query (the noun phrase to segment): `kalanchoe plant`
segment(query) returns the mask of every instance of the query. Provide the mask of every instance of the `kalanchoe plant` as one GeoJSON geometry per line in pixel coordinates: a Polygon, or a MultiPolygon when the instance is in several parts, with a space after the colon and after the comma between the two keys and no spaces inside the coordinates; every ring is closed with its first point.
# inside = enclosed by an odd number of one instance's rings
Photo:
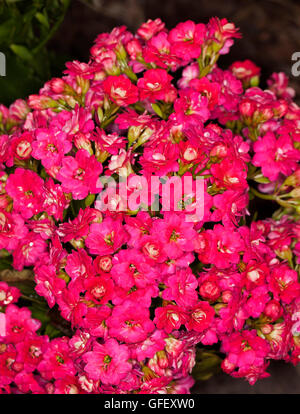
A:
{"type": "Polygon", "coordinates": [[[19,271],[33,269],[34,282],[19,283],[17,288],[9,282],[0,282],[0,389],[6,393],[189,393],[195,379],[206,379],[220,367],[231,376],[245,378],[252,384],[268,375],[267,368],[272,359],[298,363],[300,354],[300,286],[299,282],[300,248],[300,150],[300,109],[292,100],[294,94],[284,74],[273,74],[266,90],[259,88],[260,69],[250,61],[234,62],[228,70],[221,70],[216,63],[240,35],[236,27],[225,19],[212,18],[206,25],[185,21],[169,31],[160,19],[146,21],[134,35],[123,26],[97,37],[88,63],[68,62],[63,77],[51,79],[37,94],[15,102],[8,108],[0,106],[1,135],[0,140],[0,243],[2,267],[19,271]],[[167,201],[163,196],[163,181],[176,178],[191,178],[192,184],[189,193],[174,193],[167,201]],[[122,193],[105,184],[103,178],[117,180],[117,187],[143,199],[143,209],[138,210],[127,205],[122,193]],[[201,181],[203,209],[201,217],[187,218],[195,206],[195,186],[201,181]],[[159,178],[151,191],[142,186],[154,177],[159,178]],[[185,200],[189,211],[178,208],[185,200]],[[263,200],[264,216],[258,200],[263,200]]]}

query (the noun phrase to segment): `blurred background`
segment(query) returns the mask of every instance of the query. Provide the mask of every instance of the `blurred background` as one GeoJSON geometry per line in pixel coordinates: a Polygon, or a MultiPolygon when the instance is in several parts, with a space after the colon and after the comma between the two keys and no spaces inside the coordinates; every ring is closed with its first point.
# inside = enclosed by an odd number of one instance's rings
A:
{"type": "MultiPolygon", "coordinates": [[[[116,26],[123,25],[134,31],[146,20],[160,17],[170,29],[179,22],[191,19],[205,24],[211,16],[225,17],[241,29],[243,38],[236,41],[229,54],[220,58],[220,66],[225,68],[235,60],[251,59],[262,68],[261,87],[272,73],[282,71],[290,76],[292,63],[291,57],[294,52],[300,52],[300,0],[140,0],[0,0],[0,51],[6,55],[6,77],[0,77],[0,102],[8,105],[18,98],[24,98],[29,94],[37,92],[44,82],[54,76],[61,76],[66,61],[73,60],[88,61],[89,50],[98,33],[110,31],[116,26]]],[[[252,387],[242,380],[234,379],[220,372],[208,380],[196,383],[194,393],[300,393],[300,370],[282,362],[276,362],[268,369],[272,376],[262,380],[252,387]]],[[[296,102],[300,105],[300,78],[291,77],[291,86],[297,91],[296,102]]]]}

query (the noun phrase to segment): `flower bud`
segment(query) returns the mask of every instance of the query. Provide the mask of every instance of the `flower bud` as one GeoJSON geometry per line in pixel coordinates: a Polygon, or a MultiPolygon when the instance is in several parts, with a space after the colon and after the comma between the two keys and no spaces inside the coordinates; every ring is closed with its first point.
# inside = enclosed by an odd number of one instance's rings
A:
{"type": "Polygon", "coordinates": [[[268,302],[264,310],[264,313],[272,322],[277,320],[281,315],[282,314],[282,310],[279,302],[275,300],[272,300],[268,302]]]}
{"type": "Polygon", "coordinates": [[[21,99],[17,99],[14,103],[10,105],[9,110],[10,117],[15,118],[19,119],[17,120],[21,120],[25,119],[30,110],[25,100],[21,99]]]}
{"type": "Polygon", "coordinates": [[[47,96],[43,95],[30,95],[28,99],[28,104],[31,109],[41,110],[45,109],[58,107],[58,102],[47,96]]]}
{"type": "Polygon", "coordinates": [[[88,137],[88,135],[86,135],[80,132],[78,132],[74,137],[74,145],[75,145],[77,149],[84,149],[90,153],[92,155],[93,155],[93,151],[92,147],[91,142],[88,137]]]}
{"type": "Polygon", "coordinates": [[[244,118],[252,118],[253,115],[256,108],[256,106],[254,102],[248,99],[245,99],[244,101],[243,99],[239,105],[239,110],[241,114],[244,118]]]}
{"type": "Polygon", "coordinates": [[[106,272],[110,272],[110,271],[112,267],[112,257],[110,256],[98,256],[94,261],[94,265],[96,269],[96,270],[99,274],[101,271],[106,272]]]}
{"type": "Polygon", "coordinates": [[[208,280],[201,284],[200,287],[199,291],[201,296],[206,299],[214,301],[219,298],[221,292],[218,286],[215,282],[208,280]]]}
{"type": "Polygon", "coordinates": [[[273,330],[273,328],[271,324],[265,324],[265,325],[261,327],[261,332],[265,335],[269,335],[273,330]]]}

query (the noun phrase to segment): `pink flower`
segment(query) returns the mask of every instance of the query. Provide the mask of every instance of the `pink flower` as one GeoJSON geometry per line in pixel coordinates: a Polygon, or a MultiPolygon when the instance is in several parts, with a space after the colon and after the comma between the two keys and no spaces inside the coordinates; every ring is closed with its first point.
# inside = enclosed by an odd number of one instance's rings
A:
{"type": "Polygon", "coordinates": [[[42,254],[46,251],[47,243],[43,239],[40,234],[37,234],[33,232],[29,232],[23,239],[19,241],[18,245],[13,252],[13,265],[16,270],[22,270],[24,266],[31,266],[35,264],[42,254]]]}
{"type": "Polygon", "coordinates": [[[46,351],[44,352],[42,361],[38,364],[38,369],[42,375],[45,379],[50,380],[53,378],[58,379],[62,379],[69,375],[75,375],[76,371],[72,360],[70,356],[70,349],[68,344],[68,340],[65,336],[61,338],[56,338],[51,341],[46,351]]]}
{"type": "Polygon", "coordinates": [[[139,161],[143,168],[141,171],[142,174],[149,175],[154,173],[156,175],[162,176],[166,175],[171,172],[175,172],[179,170],[178,162],[178,158],[179,150],[178,146],[172,143],[168,142],[167,143],[161,142],[154,148],[150,147],[146,147],[143,154],[140,158],[139,161]]]}
{"type": "Polygon", "coordinates": [[[66,320],[71,322],[71,326],[74,327],[81,326],[83,319],[87,312],[87,305],[84,301],[80,294],[81,292],[81,285],[75,283],[71,285],[68,285],[68,289],[64,289],[61,294],[57,296],[57,303],[62,316],[66,320]]]}
{"type": "Polygon", "coordinates": [[[268,276],[268,280],[270,285],[270,289],[274,295],[274,299],[281,300],[282,302],[287,304],[291,303],[294,299],[298,297],[300,293],[300,284],[298,281],[298,276],[296,271],[290,268],[285,264],[281,264],[274,267],[268,276]]]}
{"type": "Polygon", "coordinates": [[[155,315],[154,322],[158,329],[162,329],[166,331],[164,332],[170,333],[174,330],[178,330],[181,326],[187,322],[188,318],[187,313],[183,309],[178,306],[174,305],[165,305],[167,306],[156,308],[155,311],[155,315]]]}
{"type": "Polygon", "coordinates": [[[10,251],[14,250],[18,246],[19,240],[24,238],[28,232],[28,230],[24,223],[24,221],[20,215],[16,213],[10,213],[4,210],[0,209],[0,249],[6,249],[10,251]]]}
{"type": "Polygon", "coordinates": [[[72,146],[71,142],[67,139],[67,135],[63,132],[55,133],[46,129],[35,130],[37,131],[35,132],[36,140],[32,144],[32,156],[37,159],[41,160],[42,164],[45,168],[50,168],[54,166],[60,166],[62,160],[65,154],[71,150],[72,146]]]}
{"type": "Polygon", "coordinates": [[[13,286],[7,286],[9,285],[5,282],[0,282],[0,306],[4,307],[8,305],[18,301],[18,300],[21,295],[21,293],[19,289],[13,286]]]}
{"type": "Polygon", "coordinates": [[[96,342],[94,343],[93,350],[83,355],[83,361],[86,362],[84,369],[92,380],[99,380],[104,384],[118,385],[126,376],[131,371],[132,367],[128,361],[130,357],[130,353],[126,345],[119,345],[115,339],[110,338],[102,345],[96,342]]]}
{"type": "Polygon", "coordinates": [[[124,74],[119,76],[108,76],[103,82],[103,87],[104,91],[113,102],[119,106],[126,106],[134,103],[138,101],[138,89],[124,74]]]}
{"type": "Polygon", "coordinates": [[[213,221],[217,221],[222,220],[223,225],[230,227],[231,224],[238,225],[238,219],[243,216],[249,213],[247,209],[249,198],[248,194],[243,192],[237,191],[228,190],[220,194],[214,195],[213,202],[216,209],[213,213],[211,218],[213,221]]]}
{"type": "Polygon", "coordinates": [[[152,230],[150,235],[153,235],[160,239],[163,244],[163,249],[170,259],[175,259],[181,256],[185,252],[190,252],[194,250],[193,240],[196,236],[196,231],[192,228],[191,224],[185,221],[182,216],[175,213],[165,213],[164,219],[158,220],[152,230]]]}
{"type": "Polygon", "coordinates": [[[202,332],[210,327],[214,318],[215,313],[214,308],[209,305],[207,301],[200,301],[195,305],[193,306],[188,315],[189,316],[188,320],[185,324],[188,330],[193,330],[197,332],[202,332]]]}
{"type": "Polygon", "coordinates": [[[253,159],[253,163],[254,165],[262,168],[263,175],[273,181],[277,179],[280,173],[287,175],[291,174],[295,170],[297,169],[297,163],[300,159],[300,151],[294,147],[291,137],[287,134],[281,135],[276,139],[275,133],[267,132],[264,136],[254,143],[253,148],[255,152],[253,159]]]}
{"type": "Polygon", "coordinates": [[[246,330],[241,333],[235,332],[230,336],[223,339],[222,346],[223,350],[228,354],[226,361],[232,365],[233,370],[235,366],[240,367],[256,365],[258,366],[263,365],[264,359],[268,354],[270,350],[268,343],[263,339],[258,336],[255,330],[247,331],[246,330]]]}
{"type": "Polygon", "coordinates": [[[217,105],[218,105],[220,86],[217,82],[212,82],[205,77],[203,77],[199,79],[193,79],[189,82],[189,86],[193,88],[202,95],[207,97],[208,101],[208,106],[209,110],[215,109],[213,108],[217,105]]]}
{"type": "Polygon", "coordinates": [[[96,127],[96,131],[93,133],[92,138],[95,143],[96,151],[96,155],[99,160],[98,154],[100,158],[102,154],[109,154],[116,155],[119,153],[119,149],[125,148],[125,138],[120,136],[116,133],[108,134],[102,129],[96,127]]]}
{"type": "Polygon", "coordinates": [[[114,289],[114,283],[112,279],[107,274],[103,274],[103,275],[91,278],[86,279],[84,282],[84,286],[86,290],[87,290],[85,294],[85,298],[99,305],[106,304],[112,298],[114,289]]]}
{"type": "Polygon", "coordinates": [[[88,308],[87,312],[83,321],[83,327],[92,335],[99,338],[100,337],[107,339],[108,335],[108,329],[106,324],[106,320],[107,320],[111,313],[111,309],[107,306],[103,306],[99,307],[88,308]]]}
{"type": "Polygon", "coordinates": [[[224,54],[228,53],[229,49],[233,43],[233,38],[240,38],[241,34],[238,31],[239,29],[235,27],[236,26],[225,18],[219,19],[218,17],[214,17],[209,20],[209,22],[207,26],[208,30],[208,37],[213,40],[215,46],[219,45],[220,50],[219,53],[224,54]]]}
{"type": "Polygon", "coordinates": [[[14,173],[10,175],[7,181],[6,190],[9,196],[13,199],[14,203],[14,211],[19,213],[26,219],[30,218],[34,215],[40,212],[42,208],[42,192],[43,180],[34,172],[30,170],[26,170],[22,168],[17,168],[14,173]]]}
{"type": "Polygon", "coordinates": [[[41,324],[40,320],[32,319],[30,310],[26,308],[19,308],[15,305],[12,304],[7,306],[5,313],[5,337],[8,342],[15,343],[22,342],[28,335],[28,334],[36,332],[40,328],[41,324]]]}
{"type": "Polygon", "coordinates": [[[35,289],[38,294],[46,299],[49,307],[51,308],[55,305],[57,297],[62,294],[62,290],[66,288],[66,282],[62,279],[57,277],[54,265],[45,266],[47,265],[36,266],[38,267],[35,270],[35,280],[36,284],[35,289]]]}
{"type": "Polygon", "coordinates": [[[199,255],[199,259],[205,263],[213,263],[216,267],[221,268],[230,267],[230,264],[237,263],[240,261],[240,254],[244,249],[244,244],[238,232],[232,228],[225,228],[220,224],[215,225],[213,230],[208,230],[199,234],[196,243],[196,251],[199,255]]]}
{"type": "Polygon", "coordinates": [[[3,341],[1,344],[2,350],[0,357],[0,378],[1,388],[8,389],[6,386],[12,382],[19,371],[22,370],[22,365],[16,363],[16,359],[17,353],[14,346],[11,344],[6,345],[3,341]]]}
{"type": "Polygon", "coordinates": [[[156,18],[158,19],[152,20],[150,19],[146,22],[141,25],[137,31],[137,33],[142,39],[147,40],[148,40],[157,33],[163,30],[165,26],[165,25],[164,21],[163,23],[160,18],[156,18]]]}
{"type": "Polygon", "coordinates": [[[253,77],[259,77],[261,71],[259,67],[255,65],[252,61],[247,59],[248,60],[242,61],[237,61],[233,63],[230,67],[230,69],[235,76],[239,79],[245,82],[249,82],[253,77]]]}
{"type": "Polygon", "coordinates": [[[125,289],[130,290],[134,286],[142,288],[154,283],[158,275],[154,268],[151,267],[146,261],[145,256],[138,251],[134,249],[129,249],[125,250],[122,250],[113,257],[112,264],[111,275],[117,285],[125,289]]]}
{"type": "Polygon", "coordinates": [[[177,56],[186,61],[194,58],[198,58],[201,53],[201,46],[203,42],[206,29],[204,24],[195,24],[193,21],[189,20],[183,23],[179,23],[175,28],[170,31],[168,39],[171,44],[171,51],[177,56]]]}
{"type": "Polygon", "coordinates": [[[147,63],[155,63],[157,66],[165,69],[169,67],[173,70],[177,68],[180,61],[179,57],[176,57],[174,53],[171,53],[171,45],[168,39],[168,34],[165,32],[161,32],[150,39],[143,50],[143,57],[147,63]]]}
{"type": "Polygon", "coordinates": [[[208,106],[208,101],[207,97],[196,91],[191,88],[187,88],[179,91],[179,98],[176,99],[174,103],[174,108],[176,116],[177,121],[181,123],[192,124],[200,124],[208,120],[210,113],[208,106]]]}
{"type": "Polygon", "coordinates": [[[62,379],[57,379],[55,382],[55,389],[54,394],[82,394],[80,386],[78,382],[78,377],[68,375],[62,379]]]}
{"type": "Polygon", "coordinates": [[[221,163],[213,164],[210,169],[213,176],[216,182],[219,187],[224,187],[231,190],[238,190],[240,191],[245,189],[248,187],[247,178],[247,164],[240,159],[234,158],[225,158],[221,163]]]}
{"type": "Polygon", "coordinates": [[[128,236],[126,232],[123,228],[120,220],[114,220],[110,217],[106,217],[101,223],[93,223],[90,227],[90,232],[85,241],[90,253],[98,255],[103,255],[112,254],[126,242],[128,236]]]}
{"type": "Polygon", "coordinates": [[[49,178],[44,184],[42,194],[42,207],[47,213],[49,215],[53,216],[57,220],[62,220],[64,211],[68,208],[69,202],[66,197],[60,185],[59,184],[55,184],[52,178],[49,178]]]}
{"type": "Polygon", "coordinates": [[[113,308],[112,314],[107,321],[110,336],[114,337],[120,341],[127,343],[133,343],[145,340],[153,331],[155,327],[149,316],[149,309],[142,307],[136,307],[133,301],[127,301],[113,308]]]}
{"type": "Polygon", "coordinates": [[[169,276],[166,282],[167,287],[168,288],[164,290],[162,295],[163,299],[167,300],[176,301],[177,305],[184,308],[188,308],[192,307],[196,304],[198,299],[198,295],[196,291],[198,284],[196,277],[192,273],[189,267],[186,269],[181,269],[176,271],[175,275],[169,276]]]}
{"type": "Polygon", "coordinates": [[[72,193],[73,198],[81,200],[85,198],[90,193],[97,193],[101,191],[102,187],[99,177],[103,170],[102,165],[98,162],[94,156],[90,156],[86,150],[82,149],[76,153],[75,158],[70,156],[65,157],[62,162],[62,166],[57,175],[57,179],[61,181],[63,191],[72,193]]]}
{"type": "Polygon", "coordinates": [[[86,279],[95,277],[95,271],[92,259],[85,250],[81,248],[75,251],[68,255],[65,267],[65,270],[72,280],[74,282],[78,281],[82,282],[86,279]]]}
{"type": "Polygon", "coordinates": [[[18,159],[23,160],[29,159],[32,153],[32,145],[34,138],[33,134],[30,132],[24,132],[23,134],[14,136],[12,139],[11,144],[11,149],[14,157],[18,159]]]}
{"type": "Polygon", "coordinates": [[[98,219],[101,220],[101,213],[91,208],[88,207],[84,209],[80,209],[77,216],[72,220],[67,221],[69,222],[64,222],[59,225],[58,233],[64,243],[68,242],[72,240],[79,240],[83,239],[83,237],[87,236],[89,232],[90,224],[94,222],[98,219]]]}
{"type": "MultiPolygon", "coordinates": [[[[151,102],[155,102],[157,100],[166,100],[166,99],[170,93],[170,89],[175,89],[171,84],[172,77],[163,69],[150,69],[145,72],[143,78],[139,78],[137,85],[139,89],[140,95],[141,100],[147,99],[151,102]]],[[[174,100],[176,96],[176,90],[175,90],[174,100]]]]}
{"type": "Polygon", "coordinates": [[[41,336],[30,334],[22,342],[18,342],[16,345],[17,353],[18,351],[17,362],[24,363],[24,370],[27,372],[31,372],[36,369],[38,364],[42,361],[44,353],[49,345],[49,338],[46,336],[41,336]]]}
{"type": "Polygon", "coordinates": [[[145,235],[141,240],[141,249],[148,263],[154,265],[158,263],[161,263],[167,260],[167,256],[164,250],[164,244],[159,240],[158,240],[156,236],[149,236],[145,235]]]}

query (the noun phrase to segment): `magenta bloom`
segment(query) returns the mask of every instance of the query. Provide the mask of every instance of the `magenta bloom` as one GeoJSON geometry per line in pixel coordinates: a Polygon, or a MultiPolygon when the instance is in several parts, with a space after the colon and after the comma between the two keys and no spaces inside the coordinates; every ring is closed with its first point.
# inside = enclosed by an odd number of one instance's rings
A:
{"type": "Polygon", "coordinates": [[[195,250],[199,255],[199,259],[205,263],[214,263],[217,268],[229,268],[231,264],[240,262],[240,253],[242,253],[245,248],[244,244],[238,232],[233,227],[226,228],[221,225],[215,225],[213,230],[208,230],[205,232],[199,234],[198,237],[195,250]]]}
{"type": "Polygon", "coordinates": [[[167,305],[167,306],[156,308],[155,313],[154,323],[155,323],[158,329],[164,329],[166,333],[171,333],[172,331],[180,328],[182,324],[186,323],[188,319],[187,313],[181,308],[177,306],[173,305],[167,305]]]}
{"type": "Polygon", "coordinates": [[[17,302],[19,298],[21,295],[21,293],[19,289],[13,286],[9,286],[6,282],[0,282],[0,306],[4,307],[12,303],[17,302]]]}
{"type": "Polygon", "coordinates": [[[291,174],[297,167],[300,160],[300,151],[294,147],[291,137],[287,134],[281,135],[276,139],[275,133],[267,132],[266,135],[254,143],[253,148],[255,152],[253,160],[254,165],[262,168],[263,175],[273,181],[277,179],[280,173],[287,175],[291,174]]]}
{"type": "Polygon", "coordinates": [[[134,249],[121,250],[118,254],[116,254],[112,262],[113,266],[111,272],[112,277],[115,281],[117,285],[125,289],[130,290],[134,286],[142,288],[153,283],[157,277],[157,272],[148,264],[146,262],[145,256],[138,251],[134,249]]]}
{"type": "Polygon", "coordinates": [[[202,332],[210,327],[214,318],[215,313],[214,308],[210,306],[208,302],[203,301],[199,301],[192,309],[189,314],[189,318],[186,324],[187,329],[196,331],[197,332],[202,332]]]}
{"type": "Polygon", "coordinates": [[[4,210],[0,209],[0,249],[13,250],[18,245],[18,241],[24,237],[25,237],[28,232],[28,230],[24,223],[24,221],[20,215],[16,213],[10,213],[4,210]]]}
{"type": "Polygon", "coordinates": [[[57,179],[62,182],[63,191],[72,193],[74,199],[82,200],[90,193],[96,193],[101,192],[102,186],[99,180],[99,177],[103,170],[102,165],[98,162],[94,156],[90,156],[86,150],[82,149],[76,153],[75,158],[70,156],[65,157],[62,162],[62,167],[57,175],[57,179]]]}
{"type": "Polygon", "coordinates": [[[16,270],[22,270],[24,266],[28,266],[35,265],[36,262],[45,251],[47,247],[47,243],[43,239],[40,234],[36,234],[33,232],[29,232],[26,237],[19,241],[19,244],[13,252],[13,265],[16,270]]]}
{"type": "Polygon", "coordinates": [[[207,121],[210,115],[210,112],[208,108],[208,101],[207,97],[196,91],[190,88],[180,90],[179,96],[181,96],[174,101],[174,107],[176,118],[180,123],[184,123],[188,125],[198,124],[207,121]]]}
{"type": "Polygon", "coordinates": [[[40,336],[29,334],[23,341],[16,344],[16,348],[18,352],[18,356],[17,361],[24,363],[24,368],[26,372],[31,372],[35,370],[37,366],[43,359],[43,355],[47,348],[49,343],[49,338],[46,336],[40,336]]]}
{"type": "Polygon", "coordinates": [[[12,343],[16,343],[24,341],[28,334],[36,332],[40,328],[41,324],[40,320],[32,319],[30,310],[26,308],[18,308],[16,305],[12,304],[7,307],[5,314],[5,337],[7,341],[12,343]]]}
{"type": "Polygon", "coordinates": [[[193,58],[198,58],[201,53],[201,46],[204,40],[205,33],[206,29],[204,24],[195,24],[193,21],[189,20],[183,23],[179,23],[175,28],[170,31],[168,39],[171,44],[171,51],[177,56],[184,60],[189,60],[193,58]]]}
{"type": "Polygon", "coordinates": [[[84,369],[88,374],[91,379],[100,381],[105,384],[118,385],[126,376],[132,368],[131,364],[128,361],[130,357],[130,353],[128,347],[125,345],[120,345],[114,338],[109,339],[102,345],[96,342],[93,347],[93,350],[84,354],[83,359],[86,364],[84,369]]]}
{"type": "MultiPolygon", "coordinates": [[[[139,89],[140,95],[141,100],[147,99],[151,102],[155,102],[155,100],[166,100],[167,95],[170,93],[170,89],[175,88],[171,84],[172,77],[163,69],[150,69],[144,73],[144,77],[139,79],[137,85],[139,89]]],[[[176,94],[176,90],[174,98],[175,100],[176,94]]]]}
{"type": "Polygon", "coordinates": [[[283,303],[291,303],[293,299],[299,297],[300,293],[300,284],[298,281],[298,276],[296,271],[290,268],[285,264],[281,264],[273,268],[268,277],[270,288],[274,296],[274,299],[281,299],[283,303]]]}
{"type": "Polygon", "coordinates": [[[42,375],[45,379],[50,380],[53,378],[58,379],[63,379],[67,375],[74,375],[76,371],[74,365],[73,361],[70,355],[70,348],[68,344],[68,338],[64,337],[60,338],[56,338],[52,340],[47,349],[46,352],[44,352],[42,361],[39,363],[38,368],[42,375]]]}
{"type": "Polygon", "coordinates": [[[113,310],[111,315],[107,321],[110,336],[114,337],[119,340],[128,343],[133,343],[145,340],[153,331],[155,327],[149,316],[149,309],[142,307],[138,307],[131,301],[127,301],[120,305],[116,306],[113,310]]]}
{"type": "Polygon", "coordinates": [[[37,159],[41,160],[42,164],[45,168],[50,168],[60,166],[62,160],[65,154],[69,152],[72,147],[72,143],[67,138],[66,133],[62,132],[53,132],[46,129],[41,129],[36,131],[36,140],[32,144],[32,156],[37,159]]]}
{"type": "Polygon", "coordinates": [[[190,224],[184,220],[182,216],[175,213],[165,213],[164,219],[157,221],[155,227],[153,228],[152,235],[154,235],[164,244],[163,249],[170,259],[175,259],[181,256],[185,252],[193,251],[194,249],[193,241],[196,236],[196,232],[190,224]]]}
{"type": "Polygon", "coordinates": [[[26,170],[22,168],[17,168],[14,173],[10,175],[7,181],[6,187],[5,187],[8,194],[14,201],[14,211],[19,213],[26,219],[30,218],[34,215],[40,212],[42,208],[42,192],[43,180],[34,172],[30,170],[26,170]]]}
{"type": "Polygon", "coordinates": [[[114,289],[114,282],[107,274],[103,274],[103,275],[91,278],[86,279],[84,283],[84,287],[88,290],[85,295],[86,299],[91,301],[97,304],[106,304],[112,298],[114,289]]]}
{"type": "Polygon", "coordinates": [[[36,285],[35,289],[38,294],[46,299],[49,307],[51,308],[55,305],[56,299],[60,294],[61,296],[62,291],[66,286],[65,280],[58,278],[56,275],[55,268],[53,265],[45,266],[47,265],[42,265],[37,267],[35,271],[35,279],[36,285]]]}
{"type": "Polygon", "coordinates": [[[90,227],[90,232],[86,239],[86,244],[91,254],[102,255],[112,254],[127,241],[127,234],[124,230],[120,220],[114,220],[110,217],[106,217],[101,223],[93,223],[90,227]]]}
{"type": "Polygon", "coordinates": [[[196,278],[191,271],[189,267],[188,269],[183,269],[177,270],[175,274],[170,276],[166,282],[168,288],[163,291],[162,297],[167,300],[172,300],[176,302],[178,306],[185,308],[189,308],[194,306],[197,302],[198,296],[196,289],[198,287],[198,283],[196,278]]]}
{"type": "Polygon", "coordinates": [[[138,89],[124,74],[119,76],[108,76],[103,82],[103,87],[104,91],[109,97],[113,102],[119,106],[126,106],[134,103],[138,101],[138,89]]]}
{"type": "Polygon", "coordinates": [[[66,197],[60,185],[54,183],[53,179],[49,178],[44,184],[43,188],[42,197],[42,207],[47,213],[49,215],[53,216],[57,220],[62,220],[64,210],[68,208],[69,202],[66,197]]]}
{"type": "Polygon", "coordinates": [[[241,334],[237,332],[226,338],[224,338],[222,345],[223,349],[228,355],[227,359],[229,363],[233,365],[234,368],[236,366],[241,367],[251,365],[262,365],[264,356],[265,358],[270,350],[270,348],[266,340],[263,339],[258,336],[255,330],[245,331],[241,334]]]}

